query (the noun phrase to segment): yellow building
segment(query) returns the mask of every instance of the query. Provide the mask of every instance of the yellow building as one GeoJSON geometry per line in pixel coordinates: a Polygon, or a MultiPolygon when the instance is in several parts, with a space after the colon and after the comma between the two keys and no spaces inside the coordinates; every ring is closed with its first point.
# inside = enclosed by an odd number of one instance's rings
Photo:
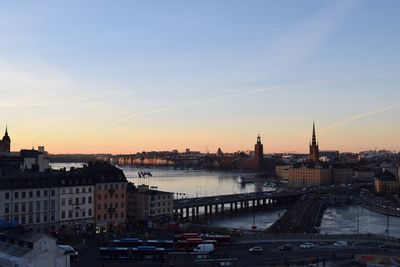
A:
{"type": "Polygon", "coordinates": [[[315,168],[301,167],[299,168],[289,168],[287,171],[289,183],[289,186],[294,187],[304,187],[317,186],[330,185],[332,182],[332,170],[329,168],[315,168]]]}
{"type": "Polygon", "coordinates": [[[395,175],[389,172],[385,172],[376,176],[374,180],[375,191],[378,193],[387,194],[395,193],[399,193],[400,189],[400,184],[398,180],[396,180],[395,175]]]}

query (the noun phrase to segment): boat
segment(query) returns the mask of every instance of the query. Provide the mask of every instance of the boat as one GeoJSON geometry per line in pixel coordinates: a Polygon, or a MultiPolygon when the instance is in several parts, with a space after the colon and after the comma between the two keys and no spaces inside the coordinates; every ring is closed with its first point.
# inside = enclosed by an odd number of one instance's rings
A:
{"type": "Polygon", "coordinates": [[[248,177],[244,176],[240,176],[237,178],[237,182],[242,184],[253,183],[253,181],[248,177]]]}
{"type": "Polygon", "coordinates": [[[264,183],[263,186],[266,187],[276,188],[277,184],[276,183],[271,181],[268,181],[264,183]]]}

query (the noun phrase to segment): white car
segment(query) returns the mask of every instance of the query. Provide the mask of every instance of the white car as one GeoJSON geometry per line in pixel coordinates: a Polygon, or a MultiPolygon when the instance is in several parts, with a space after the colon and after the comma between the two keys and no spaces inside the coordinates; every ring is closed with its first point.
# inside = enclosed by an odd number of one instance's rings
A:
{"type": "Polygon", "coordinates": [[[255,246],[257,247],[253,247],[249,249],[249,252],[252,253],[258,253],[263,252],[263,248],[259,246],[255,246]]]}
{"type": "Polygon", "coordinates": [[[317,246],[313,243],[311,242],[307,242],[302,244],[301,243],[300,248],[305,249],[311,249],[317,246]]]}
{"type": "Polygon", "coordinates": [[[332,245],[340,247],[348,246],[348,242],[346,241],[337,241],[332,245]]]}

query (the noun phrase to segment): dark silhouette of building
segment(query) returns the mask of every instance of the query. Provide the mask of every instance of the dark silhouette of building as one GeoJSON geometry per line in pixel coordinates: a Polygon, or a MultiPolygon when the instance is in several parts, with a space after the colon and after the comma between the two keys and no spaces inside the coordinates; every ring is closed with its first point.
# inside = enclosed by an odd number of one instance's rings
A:
{"type": "Polygon", "coordinates": [[[312,162],[317,163],[319,160],[319,147],[316,138],[315,128],[315,124],[313,121],[313,127],[312,140],[310,144],[310,149],[309,160],[312,162]]]}
{"type": "Polygon", "coordinates": [[[263,154],[263,146],[261,142],[261,138],[259,134],[257,138],[257,143],[255,145],[254,155],[254,159],[256,166],[257,169],[261,169],[263,162],[264,155],[263,154]]]}
{"type": "Polygon", "coordinates": [[[8,134],[7,126],[6,128],[5,134],[2,139],[1,141],[0,139],[0,152],[7,153],[11,152],[10,151],[11,144],[11,140],[8,134]]]}

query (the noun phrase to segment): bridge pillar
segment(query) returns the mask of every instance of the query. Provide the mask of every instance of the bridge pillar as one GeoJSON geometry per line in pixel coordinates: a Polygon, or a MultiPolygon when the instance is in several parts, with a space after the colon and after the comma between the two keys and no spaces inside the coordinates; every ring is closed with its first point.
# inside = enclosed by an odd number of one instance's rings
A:
{"type": "Polygon", "coordinates": [[[183,220],[183,208],[181,208],[179,214],[180,221],[181,220],[183,220]]]}
{"type": "Polygon", "coordinates": [[[185,219],[188,220],[190,219],[189,210],[189,208],[186,208],[186,215],[185,219]]]}
{"type": "Polygon", "coordinates": [[[199,219],[199,206],[196,206],[196,217],[198,221],[199,219]]]}
{"type": "Polygon", "coordinates": [[[222,203],[221,206],[221,213],[225,212],[224,211],[224,203],[222,203]]]}
{"type": "Polygon", "coordinates": [[[215,204],[215,213],[217,216],[218,212],[218,204],[215,204]]]}
{"type": "Polygon", "coordinates": [[[234,212],[233,211],[233,203],[231,201],[230,206],[230,213],[234,212]]]}
{"type": "Polygon", "coordinates": [[[192,217],[192,221],[196,220],[195,219],[195,207],[192,207],[192,215],[191,213],[192,217]]]}
{"type": "Polygon", "coordinates": [[[261,202],[260,199],[257,199],[256,204],[257,202],[257,207],[259,207],[261,202]]]}
{"type": "Polygon", "coordinates": [[[235,210],[236,212],[238,208],[238,204],[235,200],[234,205],[235,210]]]}
{"type": "Polygon", "coordinates": [[[209,207],[210,213],[210,218],[212,216],[213,206],[214,205],[210,205],[209,207]]]}
{"type": "Polygon", "coordinates": [[[252,206],[254,209],[255,205],[255,200],[253,198],[252,202],[252,206]]]}

